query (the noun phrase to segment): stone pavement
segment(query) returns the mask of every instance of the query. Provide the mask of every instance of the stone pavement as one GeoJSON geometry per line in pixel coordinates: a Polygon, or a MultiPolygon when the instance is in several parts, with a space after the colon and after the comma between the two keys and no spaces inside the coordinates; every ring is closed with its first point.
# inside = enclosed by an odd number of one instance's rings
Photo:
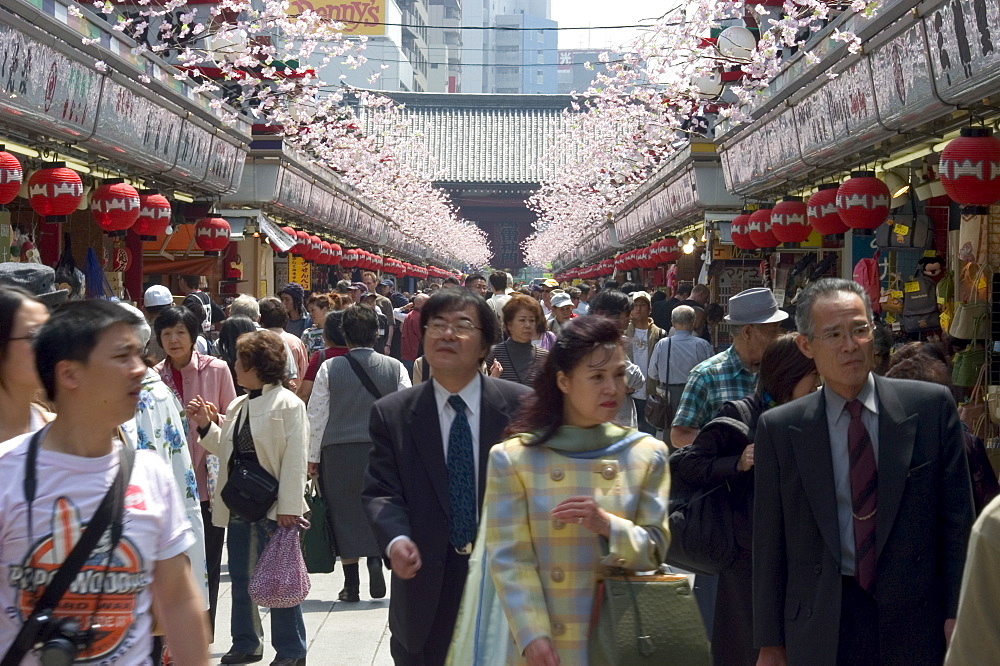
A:
{"type": "MultiPolygon", "coordinates": [[[[337,596],[343,585],[343,574],[339,561],[333,574],[310,574],[311,588],[309,596],[303,603],[303,612],[308,644],[308,666],[393,666],[389,651],[388,598],[373,601],[368,594],[368,578],[364,559],[361,563],[361,601],[357,603],[337,602],[337,596]]],[[[210,662],[215,665],[231,646],[229,634],[231,594],[231,587],[224,559],[217,614],[216,642],[210,646],[210,662]]],[[[267,609],[260,609],[264,636],[264,660],[258,663],[266,666],[276,656],[269,643],[270,627],[267,609]]],[[[389,582],[389,571],[384,569],[387,586],[389,582]]]]}

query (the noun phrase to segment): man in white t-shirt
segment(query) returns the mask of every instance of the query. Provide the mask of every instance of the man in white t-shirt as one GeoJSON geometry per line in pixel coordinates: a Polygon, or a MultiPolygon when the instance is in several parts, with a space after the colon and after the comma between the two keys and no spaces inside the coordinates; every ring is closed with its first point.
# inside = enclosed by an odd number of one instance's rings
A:
{"type": "MultiPolygon", "coordinates": [[[[145,374],[135,315],[110,302],[97,300],[68,303],[34,334],[39,375],[58,415],[50,426],[0,445],[0,541],[0,651],[11,646],[44,590],[86,528],[118,472],[122,443],[116,438],[116,427],[134,414],[145,374]],[[37,446],[34,475],[37,483],[32,503],[28,503],[23,482],[30,447],[37,446]]],[[[155,598],[156,615],[176,663],[206,665],[208,637],[204,604],[193,582],[185,550],[194,542],[177,487],[166,465],[153,451],[137,451],[125,494],[122,536],[113,551],[110,525],[52,615],[75,618],[83,630],[99,625],[88,645],[76,655],[81,662],[128,665],[148,663],[152,642],[152,612],[155,598]]],[[[40,664],[36,652],[20,663],[40,664]]]]}
{"type": "MultiPolygon", "coordinates": [[[[650,378],[649,370],[652,351],[665,332],[655,325],[650,317],[651,297],[647,291],[636,291],[631,294],[632,307],[629,324],[624,335],[628,343],[626,349],[629,360],[639,366],[647,380],[650,378]]],[[[649,381],[631,395],[636,407],[638,429],[649,434],[655,434],[655,428],[646,422],[644,415],[645,407],[649,392],[652,388],[649,381]]]]}

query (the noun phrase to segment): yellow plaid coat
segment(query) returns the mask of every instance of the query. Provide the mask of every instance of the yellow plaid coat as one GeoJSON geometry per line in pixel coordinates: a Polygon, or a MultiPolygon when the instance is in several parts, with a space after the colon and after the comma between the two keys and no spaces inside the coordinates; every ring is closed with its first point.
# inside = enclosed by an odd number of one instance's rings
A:
{"type": "MultiPolygon", "coordinates": [[[[528,644],[539,637],[551,637],[563,664],[586,664],[588,635],[594,590],[605,565],[647,572],[663,562],[669,541],[667,504],[669,495],[668,449],[660,440],[644,435],[617,453],[608,453],[592,459],[573,458],[548,446],[526,447],[518,435],[495,446],[490,453],[484,504],[488,506],[486,528],[486,549],[491,576],[511,629],[513,663],[523,663],[521,655],[528,644]],[[551,518],[550,511],[566,497],[591,494],[612,517],[610,539],[606,539],[576,524],[566,524],[551,518]]],[[[595,429],[584,430],[563,426],[552,445],[576,438],[593,438],[595,429]]],[[[607,424],[600,426],[605,443],[616,442],[636,431],[607,424]]]]}

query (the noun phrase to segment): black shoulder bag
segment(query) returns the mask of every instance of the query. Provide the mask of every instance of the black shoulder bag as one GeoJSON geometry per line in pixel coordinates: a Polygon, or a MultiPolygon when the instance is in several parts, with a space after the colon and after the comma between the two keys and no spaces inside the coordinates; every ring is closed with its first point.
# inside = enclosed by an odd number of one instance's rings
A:
{"type": "Polygon", "coordinates": [[[359,362],[348,353],[343,356],[351,366],[352,369],[367,391],[377,400],[383,397],[368,374],[364,371],[359,362]]]}
{"type": "MultiPolygon", "coordinates": [[[[221,498],[232,514],[249,522],[257,522],[265,517],[278,498],[279,481],[261,466],[256,456],[245,457],[240,453],[237,442],[241,425],[237,421],[232,429],[233,451],[230,458],[229,476],[220,494],[221,498]]],[[[249,421],[249,405],[247,400],[245,412],[245,422],[249,421]]]]}
{"type": "MultiPolygon", "coordinates": [[[[26,655],[33,649],[43,624],[51,618],[53,612],[87,560],[110,523],[112,530],[112,548],[108,554],[111,558],[122,536],[125,492],[134,464],[135,452],[122,436],[123,445],[119,455],[120,461],[118,473],[80,538],[45,589],[1,662],[0,666],[18,666],[26,655]]],[[[35,432],[29,444],[23,488],[28,507],[29,535],[31,532],[31,508],[36,492],[36,463],[40,437],[48,428],[35,432]]]]}
{"type": "MultiPolygon", "coordinates": [[[[673,406],[666,388],[670,385],[665,382],[664,387],[665,395],[661,396],[658,391],[651,395],[647,395],[644,417],[648,424],[659,430],[668,430],[673,420],[674,414],[673,406]]],[[[667,372],[666,378],[669,382],[670,362],[670,356],[672,349],[670,338],[665,338],[668,349],[666,362],[667,372]]],[[[669,434],[665,432],[665,438],[669,440],[669,434]]]]}

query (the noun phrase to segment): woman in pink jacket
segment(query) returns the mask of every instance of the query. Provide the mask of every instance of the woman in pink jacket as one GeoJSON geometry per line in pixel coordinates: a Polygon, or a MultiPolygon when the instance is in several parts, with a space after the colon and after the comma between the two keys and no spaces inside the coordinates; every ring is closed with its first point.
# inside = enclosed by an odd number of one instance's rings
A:
{"type": "MultiPolygon", "coordinates": [[[[154,332],[167,357],[155,367],[164,383],[171,388],[182,404],[186,405],[199,395],[224,410],[235,399],[236,394],[230,370],[224,361],[195,351],[195,343],[202,324],[191,311],[182,307],[171,307],[162,311],[154,322],[154,332]]],[[[196,424],[188,421],[187,441],[195,472],[205,527],[205,542],[208,577],[210,626],[214,635],[216,605],[219,586],[222,551],[226,529],[213,526],[210,502],[209,465],[218,470],[218,461],[203,448],[199,440],[196,424]]]]}

